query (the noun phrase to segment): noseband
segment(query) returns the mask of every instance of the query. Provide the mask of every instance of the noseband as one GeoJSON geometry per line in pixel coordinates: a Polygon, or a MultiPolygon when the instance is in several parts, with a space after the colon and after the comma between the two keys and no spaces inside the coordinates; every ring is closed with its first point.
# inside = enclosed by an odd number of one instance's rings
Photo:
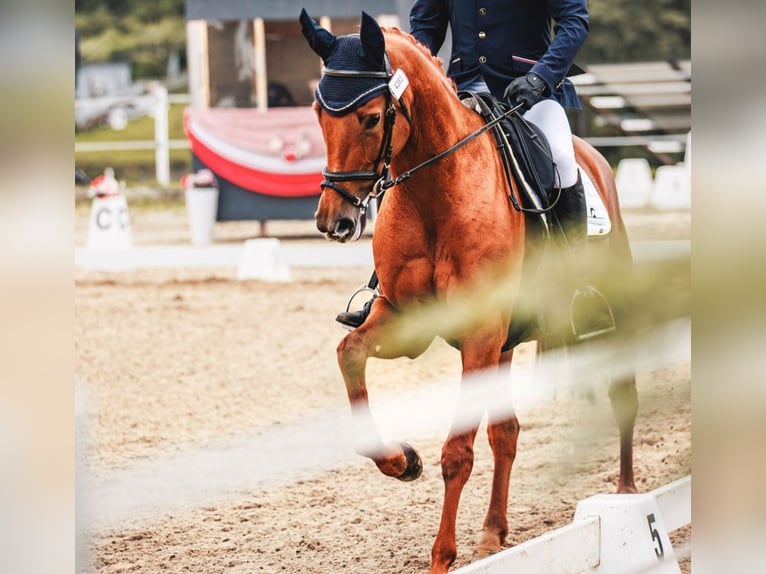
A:
{"type": "MultiPolygon", "coordinates": [[[[393,132],[397,111],[390,90],[385,91],[386,98],[383,131],[383,138],[372,170],[340,171],[332,171],[325,167],[322,172],[324,179],[320,184],[321,188],[329,187],[338,193],[355,207],[360,209],[362,214],[366,213],[369,201],[378,197],[389,187],[384,184],[390,180],[390,166],[393,150],[393,132]],[[374,181],[371,191],[363,197],[356,196],[338,183],[350,181],[374,181]]],[[[386,71],[364,71],[324,69],[323,74],[341,78],[383,78],[388,84],[393,76],[388,56],[384,55],[386,71]]],[[[404,100],[401,96],[398,100],[405,118],[411,125],[411,119],[404,100]]]]}

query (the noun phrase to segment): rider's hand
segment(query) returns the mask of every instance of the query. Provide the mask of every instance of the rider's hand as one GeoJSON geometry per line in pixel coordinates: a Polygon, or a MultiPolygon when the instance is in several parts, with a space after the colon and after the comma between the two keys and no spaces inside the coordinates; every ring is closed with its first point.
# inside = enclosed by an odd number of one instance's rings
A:
{"type": "Polygon", "coordinates": [[[530,108],[547,94],[548,88],[544,80],[534,72],[530,72],[525,76],[516,78],[505,88],[504,97],[511,105],[523,104],[528,109],[530,108]]]}

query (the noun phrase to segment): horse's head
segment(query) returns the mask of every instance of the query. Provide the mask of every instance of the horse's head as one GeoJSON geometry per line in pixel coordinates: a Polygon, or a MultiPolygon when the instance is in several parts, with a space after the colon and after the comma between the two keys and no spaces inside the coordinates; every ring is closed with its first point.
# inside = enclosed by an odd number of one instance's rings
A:
{"type": "Polygon", "coordinates": [[[341,242],[358,239],[364,230],[368,205],[381,191],[381,185],[387,179],[390,159],[406,142],[409,132],[409,116],[400,91],[389,83],[398,81],[402,76],[393,74],[386,53],[383,32],[373,18],[363,12],[359,34],[336,37],[318,24],[303,9],[300,19],[303,33],[312,49],[321,57],[324,63],[323,75],[316,90],[314,108],[323,133],[327,152],[327,166],[323,173],[322,191],[315,216],[317,228],[329,238],[341,242]],[[395,123],[398,109],[408,119],[395,123]]]}

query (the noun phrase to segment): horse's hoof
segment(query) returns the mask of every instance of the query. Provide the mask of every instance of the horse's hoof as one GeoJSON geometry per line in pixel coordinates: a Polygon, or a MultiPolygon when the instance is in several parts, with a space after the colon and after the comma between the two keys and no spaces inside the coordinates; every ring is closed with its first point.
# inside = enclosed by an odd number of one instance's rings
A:
{"type": "Polygon", "coordinates": [[[471,558],[471,562],[475,562],[484,559],[497,553],[501,550],[500,548],[496,549],[482,548],[476,548],[473,552],[471,558]]]}
{"type": "Polygon", "coordinates": [[[484,531],[472,554],[471,561],[474,562],[488,557],[501,551],[502,547],[499,536],[484,531]]]}
{"type": "Polygon", "coordinates": [[[406,461],[406,468],[396,479],[406,482],[415,480],[421,476],[423,467],[421,458],[415,450],[407,443],[402,443],[401,445],[406,461]]]}

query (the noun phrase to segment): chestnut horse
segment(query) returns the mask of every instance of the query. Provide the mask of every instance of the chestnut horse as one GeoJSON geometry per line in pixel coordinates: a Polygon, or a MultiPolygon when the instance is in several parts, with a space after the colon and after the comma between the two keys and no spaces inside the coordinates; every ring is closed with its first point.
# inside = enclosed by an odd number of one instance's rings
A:
{"type": "MultiPolygon", "coordinates": [[[[416,308],[436,300],[450,312],[467,286],[504,279],[511,295],[518,290],[525,247],[525,216],[511,205],[509,188],[492,134],[483,133],[449,155],[441,153],[484,125],[482,117],[462,104],[440,61],[408,35],[396,29],[381,29],[373,18],[363,13],[360,34],[337,37],[313,21],[304,10],[300,19],[304,36],[326,65],[314,107],[327,147],[327,166],[315,218],[318,229],[330,240],[345,242],[361,236],[368,202],[386,189],[375,224],[372,248],[381,291],[364,323],[344,337],[336,351],[354,417],[364,434],[374,436],[378,448],[361,447],[360,453],[372,459],[383,474],[403,480],[416,480],[423,468],[418,454],[408,444],[384,444],[370,416],[365,375],[367,358],[415,357],[424,352],[435,336],[445,337],[458,348],[462,359],[461,395],[469,392],[472,372],[509,367],[514,349],[502,350],[510,329],[512,302],[453,333],[435,332],[428,337],[399,342],[387,330],[397,310],[416,308]],[[517,270],[508,283],[508,269],[517,270]]],[[[470,425],[453,426],[442,448],[441,465],[445,489],[441,521],[432,550],[430,574],[446,572],[456,557],[456,514],[462,490],[472,470],[474,440],[484,412],[472,412],[470,425]]],[[[482,557],[501,550],[508,531],[507,511],[510,471],[515,458],[519,425],[514,413],[488,420],[488,434],[494,461],[492,492],[476,554],[482,557]]],[[[598,189],[613,224],[610,235],[597,238],[601,255],[595,258],[608,263],[630,264],[630,250],[618,206],[615,184],[610,167],[593,147],[575,138],[576,157],[598,189]]],[[[632,464],[632,437],[637,405],[634,376],[610,382],[610,396],[620,431],[620,470],[617,492],[635,492],[632,464]]],[[[498,398],[505,399],[510,391],[498,382],[498,398]]]]}

